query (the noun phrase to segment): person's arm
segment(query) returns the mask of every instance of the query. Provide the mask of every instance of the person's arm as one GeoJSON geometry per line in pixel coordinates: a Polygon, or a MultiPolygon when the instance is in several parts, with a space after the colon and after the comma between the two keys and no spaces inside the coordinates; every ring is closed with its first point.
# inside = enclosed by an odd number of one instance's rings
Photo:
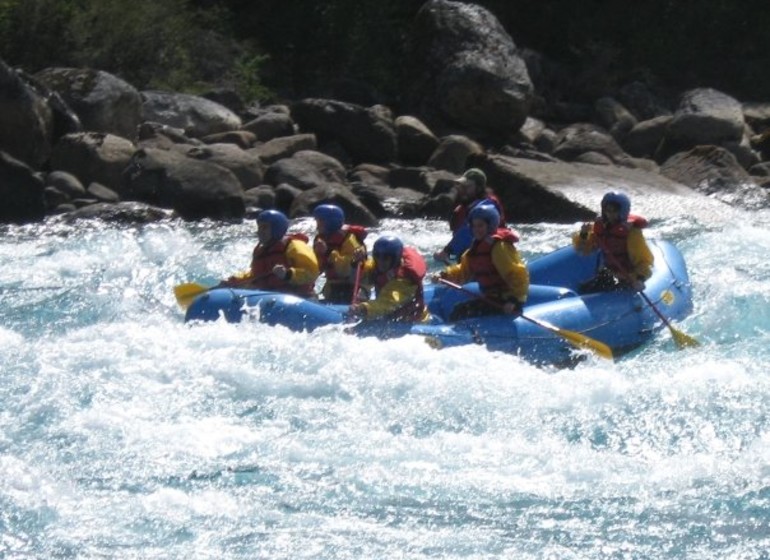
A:
{"type": "Polygon", "coordinates": [[[365,313],[366,318],[370,320],[375,319],[390,314],[414,298],[418,287],[410,280],[403,278],[398,278],[390,281],[380,290],[375,300],[359,304],[365,313]]]}
{"type": "Polygon", "coordinates": [[[454,232],[452,237],[443,250],[447,255],[460,255],[472,245],[473,237],[469,224],[464,223],[454,232]]]}
{"type": "Polygon", "coordinates": [[[642,230],[633,226],[628,233],[627,244],[629,257],[634,269],[630,272],[634,280],[644,281],[650,278],[654,261],[654,257],[644,237],[642,230]]]}
{"type": "Polygon", "coordinates": [[[469,281],[471,276],[468,256],[466,251],[462,256],[459,263],[447,267],[437,275],[438,276],[459,284],[463,284],[469,281]]]}
{"type": "Polygon", "coordinates": [[[218,283],[216,287],[244,288],[249,287],[249,285],[253,276],[251,271],[250,270],[237,273],[218,283]]]}
{"type": "Polygon", "coordinates": [[[355,269],[355,265],[352,264],[354,251],[358,248],[362,246],[355,235],[347,235],[339,250],[334,250],[330,252],[328,258],[339,278],[347,278],[351,276],[351,271],[355,269]]]}
{"type": "Polygon", "coordinates": [[[508,292],[522,304],[526,301],[529,287],[529,273],[526,265],[521,258],[515,246],[509,243],[499,242],[494,244],[491,253],[492,262],[508,287],[508,292]]]}
{"type": "Polygon", "coordinates": [[[286,251],[286,257],[289,264],[287,280],[292,284],[297,285],[301,285],[315,282],[319,275],[319,268],[316,256],[313,250],[308,244],[298,240],[293,240],[289,242],[286,251]]]}
{"type": "Polygon", "coordinates": [[[572,244],[576,251],[584,255],[587,255],[597,248],[596,240],[594,236],[592,224],[588,223],[584,223],[581,227],[581,229],[572,236],[572,244]]]}

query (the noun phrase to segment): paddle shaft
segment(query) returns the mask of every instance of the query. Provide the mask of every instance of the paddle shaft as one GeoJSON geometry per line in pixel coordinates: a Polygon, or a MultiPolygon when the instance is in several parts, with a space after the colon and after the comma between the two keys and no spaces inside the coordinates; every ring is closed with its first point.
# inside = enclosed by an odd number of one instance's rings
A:
{"type": "MultiPolygon", "coordinates": [[[[642,289],[636,290],[668,329],[678,346],[682,347],[693,346],[698,346],[699,342],[697,340],[674,327],[642,289]]],[[[596,241],[605,257],[609,260],[611,264],[617,268],[617,273],[621,275],[628,282],[633,284],[634,280],[630,273],[620,264],[613,254],[606,250],[606,246],[601,238],[595,236],[596,241]]]]}
{"type": "Polygon", "coordinates": [[[474,298],[479,299],[484,301],[490,305],[504,311],[504,305],[491,299],[483,294],[479,294],[467,289],[462,286],[458,284],[445,279],[446,278],[439,278],[439,282],[464,293],[474,298]]]}
{"type": "MultiPolygon", "coordinates": [[[[620,264],[613,254],[606,250],[606,247],[603,241],[599,237],[595,237],[596,241],[605,257],[617,268],[616,272],[622,276],[627,281],[633,285],[634,280],[630,273],[620,264]]],[[[636,290],[648,304],[665,325],[670,328],[673,328],[668,320],[646,294],[643,289],[641,290],[636,290]]]]}
{"type": "Polygon", "coordinates": [[[363,266],[363,262],[358,262],[356,268],[354,279],[353,291],[352,293],[350,306],[357,303],[358,292],[360,288],[360,283],[362,272],[363,266]]]}
{"type": "MultiPolygon", "coordinates": [[[[504,311],[504,305],[491,299],[485,295],[476,293],[467,289],[460,285],[442,278],[438,281],[448,286],[463,292],[473,297],[484,301],[490,305],[504,311]]],[[[518,315],[523,319],[529,322],[550,330],[552,326],[541,321],[527,316],[522,313],[518,315]]],[[[553,327],[557,332],[559,327],[553,327]]]]}
{"type": "MultiPolygon", "coordinates": [[[[563,338],[578,348],[585,348],[589,349],[605,359],[613,359],[612,351],[610,347],[603,343],[577,332],[562,329],[544,321],[521,314],[519,316],[523,319],[555,334],[563,338]]],[[[469,295],[475,298],[481,299],[498,308],[503,309],[504,306],[484,296],[468,290],[460,285],[440,277],[439,282],[469,295]]]]}
{"type": "MultiPolygon", "coordinates": [[[[214,286],[205,286],[201,284],[193,283],[187,283],[175,286],[174,291],[178,304],[183,308],[187,308],[195,298],[211,290],[219,288],[225,288],[225,286],[218,285],[214,286]]],[[[260,280],[266,277],[273,273],[268,273],[251,280],[260,280]]],[[[231,286],[228,288],[237,288],[237,286],[231,286]]]]}

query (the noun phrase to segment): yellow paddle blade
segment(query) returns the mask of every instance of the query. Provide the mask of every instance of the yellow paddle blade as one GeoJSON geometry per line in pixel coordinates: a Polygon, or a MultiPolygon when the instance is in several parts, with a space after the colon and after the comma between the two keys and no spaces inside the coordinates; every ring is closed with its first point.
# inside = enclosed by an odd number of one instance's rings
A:
{"type": "Polygon", "coordinates": [[[558,334],[559,334],[576,347],[587,349],[592,351],[601,357],[612,361],[614,357],[611,348],[606,344],[576,332],[562,329],[558,329],[558,334]]]}
{"type": "Polygon", "coordinates": [[[559,328],[545,321],[522,315],[521,317],[526,320],[544,328],[560,336],[578,348],[591,350],[598,355],[603,358],[611,360],[614,358],[611,348],[606,344],[574,331],[559,328]]]}
{"type": "Polygon", "coordinates": [[[671,332],[672,336],[679,348],[695,347],[699,347],[701,345],[699,341],[683,332],[676,329],[669,324],[669,328],[671,332]]]}
{"type": "Polygon", "coordinates": [[[209,287],[196,283],[184,283],[174,287],[174,293],[179,306],[183,309],[187,309],[197,296],[209,290],[209,287]]]}

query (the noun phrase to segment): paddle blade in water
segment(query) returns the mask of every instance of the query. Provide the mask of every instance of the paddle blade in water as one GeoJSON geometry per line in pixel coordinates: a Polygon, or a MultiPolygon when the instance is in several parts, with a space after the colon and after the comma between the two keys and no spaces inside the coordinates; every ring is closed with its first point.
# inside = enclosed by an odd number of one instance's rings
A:
{"type": "Polygon", "coordinates": [[[669,325],[672,336],[679,348],[698,347],[701,345],[699,341],[683,332],[678,330],[673,327],[669,325]]]}
{"type": "Polygon", "coordinates": [[[197,296],[209,290],[209,287],[196,283],[184,283],[174,287],[174,292],[178,305],[183,309],[187,309],[197,296]]]}
{"type": "Polygon", "coordinates": [[[522,315],[521,317],[526,320],[544,328],[560,336],[578,348],[587,349],[592,351],[603,358],[611,360],[614,358],[611,348],[606,344],[577,332],[564,329],[555,326],[545,321],[522,315]]]}

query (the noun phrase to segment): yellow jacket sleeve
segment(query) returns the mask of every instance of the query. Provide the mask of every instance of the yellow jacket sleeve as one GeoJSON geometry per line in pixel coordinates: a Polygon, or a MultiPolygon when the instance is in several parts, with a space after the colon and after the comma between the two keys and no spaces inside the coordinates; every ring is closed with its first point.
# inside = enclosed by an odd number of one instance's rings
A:
{"type": "Polygon", "coordinates": [[[355,250],[362,245],[355,235],[350,234],[346,236],[339,250],[334,250],[330,252],[328,258],[339,278],[346,278],[350,277],[355,267],[351,266],[352,257],[355,250]]]}
{"type": "Polygon", "coordinates": [[[469,264],[468,253],[466,250],[461,256],[461,260],[457,263],[444,268],[443,275],[446,279],[459,284],[463,284],[471,280],[471,270],[469,264]]]}
{"type": "Polygon", "coordinates": [[[572,235],[572,242],[573,246],[578,253],[585,255],[589,254],[598,247],[592,230],[590,231],[585,239],[581,238],[579,231],[572,235]]]}
{"type": "Polygon", "coordinates": [[[311,247],[306,243],[300,240],[294,239],[288,243],[286,250],[286,256],[291,274],[290,283],[298,285],[306,284],[315,282],[319,275],[319,267],[316,256],[311,247]]]}
{"type": "Polygon", "coordinates": [[[526,265],[523,261],[514,245],[509,243],[499,242],[493,245],[491,253],[492,262],[500,275],[503,279],[508,287],[504,295],[510,295],[516,298],[520,303],[524,303],[527,298],[529,286],[529,274],[526,265]]]}
{"type": "Polygon", "coordinates": [[[651,276],[654,262],[654,257],[645,240],[642,230],[636,227],[632,227],[629,232],[627,243],[629,257],[633,267],[632,273],[634,277],[640,277],[646,280],[651,276]]]}
{"type": "Polygon", "coordinates": [[[380,289],[376,299],[362,304],[366,311],[366,315],[367,319],[375,319],[389,314],[395,311],[406,303],[413,299],[417,290],[417,286],[412,281],[402,278],[397,278],[388,282],[380,289]]]}

